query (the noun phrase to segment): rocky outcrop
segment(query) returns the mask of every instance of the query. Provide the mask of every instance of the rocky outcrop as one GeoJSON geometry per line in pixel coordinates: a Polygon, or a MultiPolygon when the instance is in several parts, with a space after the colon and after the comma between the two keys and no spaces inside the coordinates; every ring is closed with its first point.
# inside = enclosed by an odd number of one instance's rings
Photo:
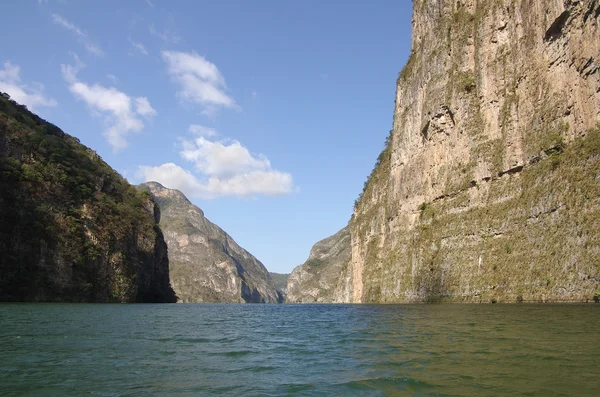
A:
{"type": "Polygon", "coordinates": [[[350,230],[346,227],[336,234],[318,242],[314,245],[306,262],[294,269],[288,279],[286,303],[327,303],[347,300],[340,288],[345,284],[344,278],[340,276],[342,269],[347,268],[350,257],[350,230]]]}
{"type": "Polygon", "coordinates": [[[149,195],[140,193],[104,162],[95,152],[84,146],[76,139],[12,101],[7,94],[0,94],[0,301],[134,302],[174,302],[176,298],[169,284],[169,266],[166,245],[158,225],[159,217],[156,206],[149,195]]]}
{"type": "Polygon", "coordinates": [[[600,3],[596,0],[502,0],[494,1],[414,0],[412,53],[398,79],[393,130],[356,206],[350,224],[352,257],[344,271],[343,289],[348,302],[412,302],[435,301],[493,302],[548,301],[590,301],[600,289],[600,176],[600,3]]]}
{"type": "Polygon", "coordinates": [[[223,302],[278,303],[282,298],[275,287],[265,266],[248,252],[242,248],[225,232],[206,218],[202,210],[190,202],[180,191],[168,189],[155,182],[149,182],[138,186],[143,190],[148,191],[159,205],[161,213],[160,225],[164,233],[169,252],[171,282],[180,302],[223,302]]]}

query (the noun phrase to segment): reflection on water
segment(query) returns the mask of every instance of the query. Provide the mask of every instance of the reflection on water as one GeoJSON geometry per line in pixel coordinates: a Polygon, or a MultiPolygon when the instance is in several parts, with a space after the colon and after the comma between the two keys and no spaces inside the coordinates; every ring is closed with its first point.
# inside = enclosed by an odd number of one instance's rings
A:
{"type": "Polygon", "coordinates": [[[224,395],[289,396],[372,396],[404,395],[417,396],[560,396],[596,396],[600,387],[600,305],[401,305],[397,306],[307,305],[98,305],[70,304],[0,304],[0,395],[13,396],[27,395],[168,396],[224,395]]]}

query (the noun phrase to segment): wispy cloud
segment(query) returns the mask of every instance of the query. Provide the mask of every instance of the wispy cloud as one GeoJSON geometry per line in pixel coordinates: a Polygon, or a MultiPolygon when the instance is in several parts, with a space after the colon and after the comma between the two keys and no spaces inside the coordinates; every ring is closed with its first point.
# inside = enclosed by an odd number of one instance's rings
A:
{"type": "Polygon", "coordinates": [[[237,108],[238,106],[233,98],[225,93],[226,88],[225,79],[215,65],[196,53],[192,53],[169,51],[163,51],[162,55],[167,64],[167,68],[168,72],[172,78],[179,86],[178,94],[183,100],[194,103],[201,106],[204,114],[210,115],[220,108],[237,108]]]}
{"type": "Polygon", "coordinates": [[[149,32],[154,36],[158,38],[167,44],[177,44],[181,40],[180,36],[170,29],[164,29],[161,31],[157,30],[152,23],[149,27],[149,32]]]}
{"type": "Polygon", "coordinates": [[[44,88],[42,84],[38,83],[31,83],[38,86],[37,88],[33,88],[21,82],[20,67],[11,63],[10,61],[5,61],[3,69],[0,69],[0,91],[7,93],[17,102],[25,105],[32,110],[36,110],[40,107],[53,107],[57,105],[57,102],[53,99],[46,97],[43,92],[44,88]]]}
{"type": "Polygon", "coordinates": [[[196,136],[209,137],[214,137],[218,135],[217,131],[215,129],[196,124],[193,124],[189,126],[188,131],[196,136]]]}
{"type": "Polygon", "coordinates": [[[135,108],[137,113],[143,116],[149,117],[154,116],[157,114],[156,110],[150,105],[149,100],[145,97],[139,97],[135,99],[135,108]]]}
{"type": "Polygon", "coordinates": [[[84,66],[75,54],[75,65],[61,65],[62,76],[68,84],[71,92],[76,98],[83,101],[93,113],[103,116],[106,124],[105,136],[115,152],[124,149],[128,144],[126,137],[131,133],[140,132],[145,125],[140,117],[149,118],[157,114],[146,97],[133,98],[113,87],[106,87],[99,84],[90,84],[80,81],[77,76],[80,69],[84,66]]]}
{"type": "MultiPolygon", "coordinates": [[[[192,139],[180,138],[180,157],[193,165],[193,172],[173,163],[166,163],[159,166],[139,166],[137,176],[147,181],[156,181],[166,186],[180,190],[190,197],[211,199],[227,196],[247,197],[257,195],[281,195],[288,194],[294,191],[293,179],[291,174],[273,169],[267,157],[261,154],[253,154],[238,141],[234,140],[213,141],[197,135],[192,139]]],[[[207,129],[212,132],[217,133],[213,129],[207,129]]],[[[200,126],[204,132],[206,127],[200,126]]]]}
{"type": "Polygon", "coordinates": [[[96,56],[102,56],[105,54],[100,47],[92,42],[89,38],[86,32],[85,32],[75,25],[61,16],[55,13],[51,14],[53,22],[63,27],[75,35],[79,41],[83,44],[87,51],[96,56]]]}
{"type": "Polygon", "coordinates": [[[154,8],[155,7],[154,3],[150,0],[146,0],[147,5],[151,7],[152,8],[154,8]]]}
{"type": "Polygon", "coordinates": [[[133,48],[133,53],[135,53],[143,55],[148,55],[148,53],[145,47],[142,43],[136,42],[131,39],[131,37],[129,37],[129,41],[133,48]]]}
{"type": "Polygon", "coordinates": [[[109,79],[113,85],[114,83],[115,85],[119,83],[119,80],[115,75],[111,74],[106,74],[107,79],[109,79]]]}

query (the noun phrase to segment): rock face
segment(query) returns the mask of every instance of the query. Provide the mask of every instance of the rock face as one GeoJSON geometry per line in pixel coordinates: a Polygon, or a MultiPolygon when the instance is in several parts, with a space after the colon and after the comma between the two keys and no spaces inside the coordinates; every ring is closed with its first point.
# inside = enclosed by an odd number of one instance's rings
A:
{"type": "Polygon", "coordinates": [[[357,204],[351,222],[351,259],[343,273],[345,279],[340,294],[350,302],[421,302],[425,301],[506,302],[535,301],[591,301],[600,288],[600,6],[598,0],[489,0],[414,0],[412,55],[398,78],[393,130],[357,204]]]}
{"type": "Polygon", "coordinates": [[[107,165],[95,152],[80,144],[78,140],[9,99],[8,94],[0,94],[0,301],[138,302],[175,302],[176,298],[169,284],[169,266],[166,245],[158,225],[159,214],[151,197],[138,191],[107,165]]]}
{"type": "Polygon", "coordinates": [[[224,231],[204,217],[202,210],[190,202],[180,191],[168,189],[155,182],[147,182],[138,188],[148,191],[159,205],[161,213],[161,225],[169,250],[170,272],[172,284],[180,302],[224,302],[277,303],[282,301],[264,265],[240,246],[224,231]]]}
{"type": "Polygon", "coordinates": [[[288,303],[316,303],[341,302],[347,301],[349,297],[344,297],[340,288],[346,284],[345,277],[340,277],[342,270],[347,268],[351,257],[350,242],[350,230],[346,227],[336,234],[316,243],[311,250],[309,257],[305,263],[295,268],[288,279],[286,301],[288,303]]]}

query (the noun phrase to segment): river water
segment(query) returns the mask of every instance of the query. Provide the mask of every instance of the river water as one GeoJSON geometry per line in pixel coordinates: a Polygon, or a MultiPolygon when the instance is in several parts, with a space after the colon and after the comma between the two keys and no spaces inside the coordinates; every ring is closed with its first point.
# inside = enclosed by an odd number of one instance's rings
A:
{"type": "Polygon", "coordinates": [[[0,304],[0,396],[242,396],[600,396],[600,305],[288,305],[250,305],[0,304]]]}

